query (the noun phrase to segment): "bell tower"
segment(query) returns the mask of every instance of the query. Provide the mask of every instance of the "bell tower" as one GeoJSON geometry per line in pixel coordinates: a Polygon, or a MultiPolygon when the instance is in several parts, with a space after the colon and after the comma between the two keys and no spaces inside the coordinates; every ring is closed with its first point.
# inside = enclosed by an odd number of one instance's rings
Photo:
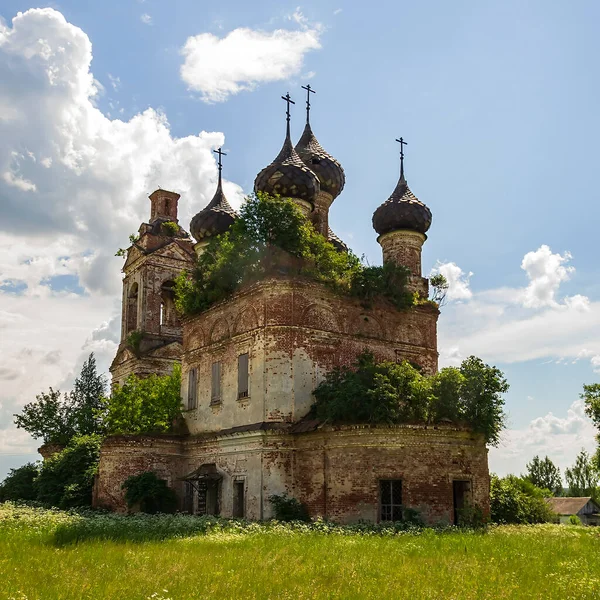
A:
{"type": "Polygon", "coordinates": [[[150,222],[140,225],[138,237],[126,251],[123,283],[121,339],[117,353],[110,368],[113,384],[123,384],[129,374],[146,376],[152,373],[167,374],[171,372],[173,363],[181,359],[182,328],[174,303],[175,278],[185,269],[193,265],[195,256],[189,235],[178,224],[178,206],[179,194],[159,189],[149,196],[151,203],[150,222]]]}

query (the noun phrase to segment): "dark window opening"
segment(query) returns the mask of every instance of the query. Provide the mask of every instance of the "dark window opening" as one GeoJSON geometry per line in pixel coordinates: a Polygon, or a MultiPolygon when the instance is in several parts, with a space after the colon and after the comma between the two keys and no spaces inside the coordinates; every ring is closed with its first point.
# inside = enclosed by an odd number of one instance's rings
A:
{"type": "Polygon", "coordinates": [[[232,516],[235,518],[244,518],[245,514],[245,481],[234,481],[233,498],[233,511],[232,516]]]}
{"type": "Polygon", "coordinates": [[[454,518],[454,524],[459,526],[461,518],[461,514],[464,508],[468,505],[471,491],[471,482],[466,480],[455,480],[453,483],[453,496],[454,518]]]}
{"type": "Polygon", "coordinates": [[[211,378],[211,404],[217,404],[221,402],[221,363],[219,362],[212,363],[211,378]]]}
{"type": "Polygon", "coordinates": [[[129,334],[137,329],[138,311],[138,283],[133,283],[129,290],[127,301],[126,329],[126,333],[129,334]]]}
{"type": "Polygon", "coordinates": [[[166,215],[170,215],[171,206],[170,201],[171,200],[167,198],[166,200],[165,198],[165,213],[166,215]]]}
{"type": "Polygon", "coordinates": [[[380,521],[400,521],[403,519],[402,504],[402,480],[380,480],[380,521]]]}
{"type": "Polygon", "coordinates": [[[175,306],[175,282],[170,280],[163,283],[161,287],[160,325],[170,327],[179,327],[180,323],[175,306]]]}
{"type": "Polygon", "coordinates": [[[238,357],[238,398],[247,398],[249,395],[249,357],[248,353],[244,353],[238,357]]]}
{"type": "Polygon", "coordinates": [[[188,373],[188,383],[187,406],[188,410],[196,409],[197,405],[197,372],[196,368],[192,368],[188,373]]]}

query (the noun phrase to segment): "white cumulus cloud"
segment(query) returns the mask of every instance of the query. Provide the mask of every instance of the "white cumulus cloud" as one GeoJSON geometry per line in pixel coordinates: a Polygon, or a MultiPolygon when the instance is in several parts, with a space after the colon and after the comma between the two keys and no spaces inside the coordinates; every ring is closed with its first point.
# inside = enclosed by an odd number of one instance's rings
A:
{"type": "Polygon", "coordinates": [[[301,27],[297,30],[279,29],[271,32],[267,32],[245,28],[234,29],[222,38],[210,33],[203,33],[188,38],[181,51],[185,59],[181,69],[181,76],[191,90],[201,92],[201,98],[206,102],[223,102],[231,95],[236,94],[244,90],[251,90],[262,83],[285,80],[302,72],[305,53],[321,48],[320,38],[322,30],[320,25],[310,26],[298,10],[290,18],[301,27]]]}
{"type": "Polygon", "coordinates": [[[466,273],[457,265],[453,262],[442,263],[438,261],[430,275],[440,274],[444,276],[448,283],[447,300],[463,300],[471,298],[473,294],[470,288],[470,279],[473,274],[472,272],[466,273]]]}

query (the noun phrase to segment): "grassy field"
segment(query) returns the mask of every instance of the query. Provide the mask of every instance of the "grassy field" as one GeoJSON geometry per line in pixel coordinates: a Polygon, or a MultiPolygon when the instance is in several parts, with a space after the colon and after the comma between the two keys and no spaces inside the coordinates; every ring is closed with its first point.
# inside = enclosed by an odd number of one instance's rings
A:
{"type": "Polygon", "coordinates": [[[368,534],[322,525],[319,532],[304,526],[223,523],[187,517],[162,517],[131,519],[108,516],[83,516],[0,504],[0,598],[24,600],[83,599],[171,599],[206,598],[341,599],[364,598],[415,599],[548,598],[567,599],[600,598],[600,534],[592,528],[547,525],[494,527],[484,533],[457,531],[437,532],[430,530],[368,534]]]}

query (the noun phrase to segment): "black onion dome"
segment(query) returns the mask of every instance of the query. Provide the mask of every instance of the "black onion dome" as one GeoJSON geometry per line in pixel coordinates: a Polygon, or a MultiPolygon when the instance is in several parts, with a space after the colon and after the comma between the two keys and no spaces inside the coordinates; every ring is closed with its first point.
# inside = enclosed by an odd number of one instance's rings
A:
{"type": "Polygon", "coordinates": [[[425,234],[432,222],[432,214],[429,208],[416,197],[409,188],[403,174],[402,174],[396,187],[388,200],[378,207],[373,215],[372,222],[374,230],[380,235],[397,230],[411,230],[425,234]]]}
{"type": "Polygon", "coordinates": [[[199,242],[205,238],[221,234],[227,231],[238,215],[230,205],[225,196],[222,189],[220,173],[219,180],[216,192],[210,203],[201,211],[194,216],[190,223],[190,230],[195,239],[199,242]]]}
{"type": "Polygon", "coordinates": [[[295,148],[296,151],[303,162],[307,166],[316,174],[319,180],[321,190],[330,194],[334,199],[340,194],[344,187],[345,183],[345,174],[343,169],[339,162],[322,148],[311,129],[310,123],[307,122],[303,133],[295,148]]]}
{"type": "Polygon", "coordinates": [[[263,192],[272,195],[276,195],[304,200],[313,204],[320,190],[319,179],[312,170],[308,168],[300,158],[292,145],[289,133],[289,124],[287,134],[281,152],[272,163],[261,171],[255,179],[254,188],[256,192],[263,192]]]}
{"type": "Polygon", "coordinates": [[[328,232],[327,237],[328,241],[339,251],[344,252],[349,252],[349,247],[333,232],[331,228],[328,228],[328,232]]]}

